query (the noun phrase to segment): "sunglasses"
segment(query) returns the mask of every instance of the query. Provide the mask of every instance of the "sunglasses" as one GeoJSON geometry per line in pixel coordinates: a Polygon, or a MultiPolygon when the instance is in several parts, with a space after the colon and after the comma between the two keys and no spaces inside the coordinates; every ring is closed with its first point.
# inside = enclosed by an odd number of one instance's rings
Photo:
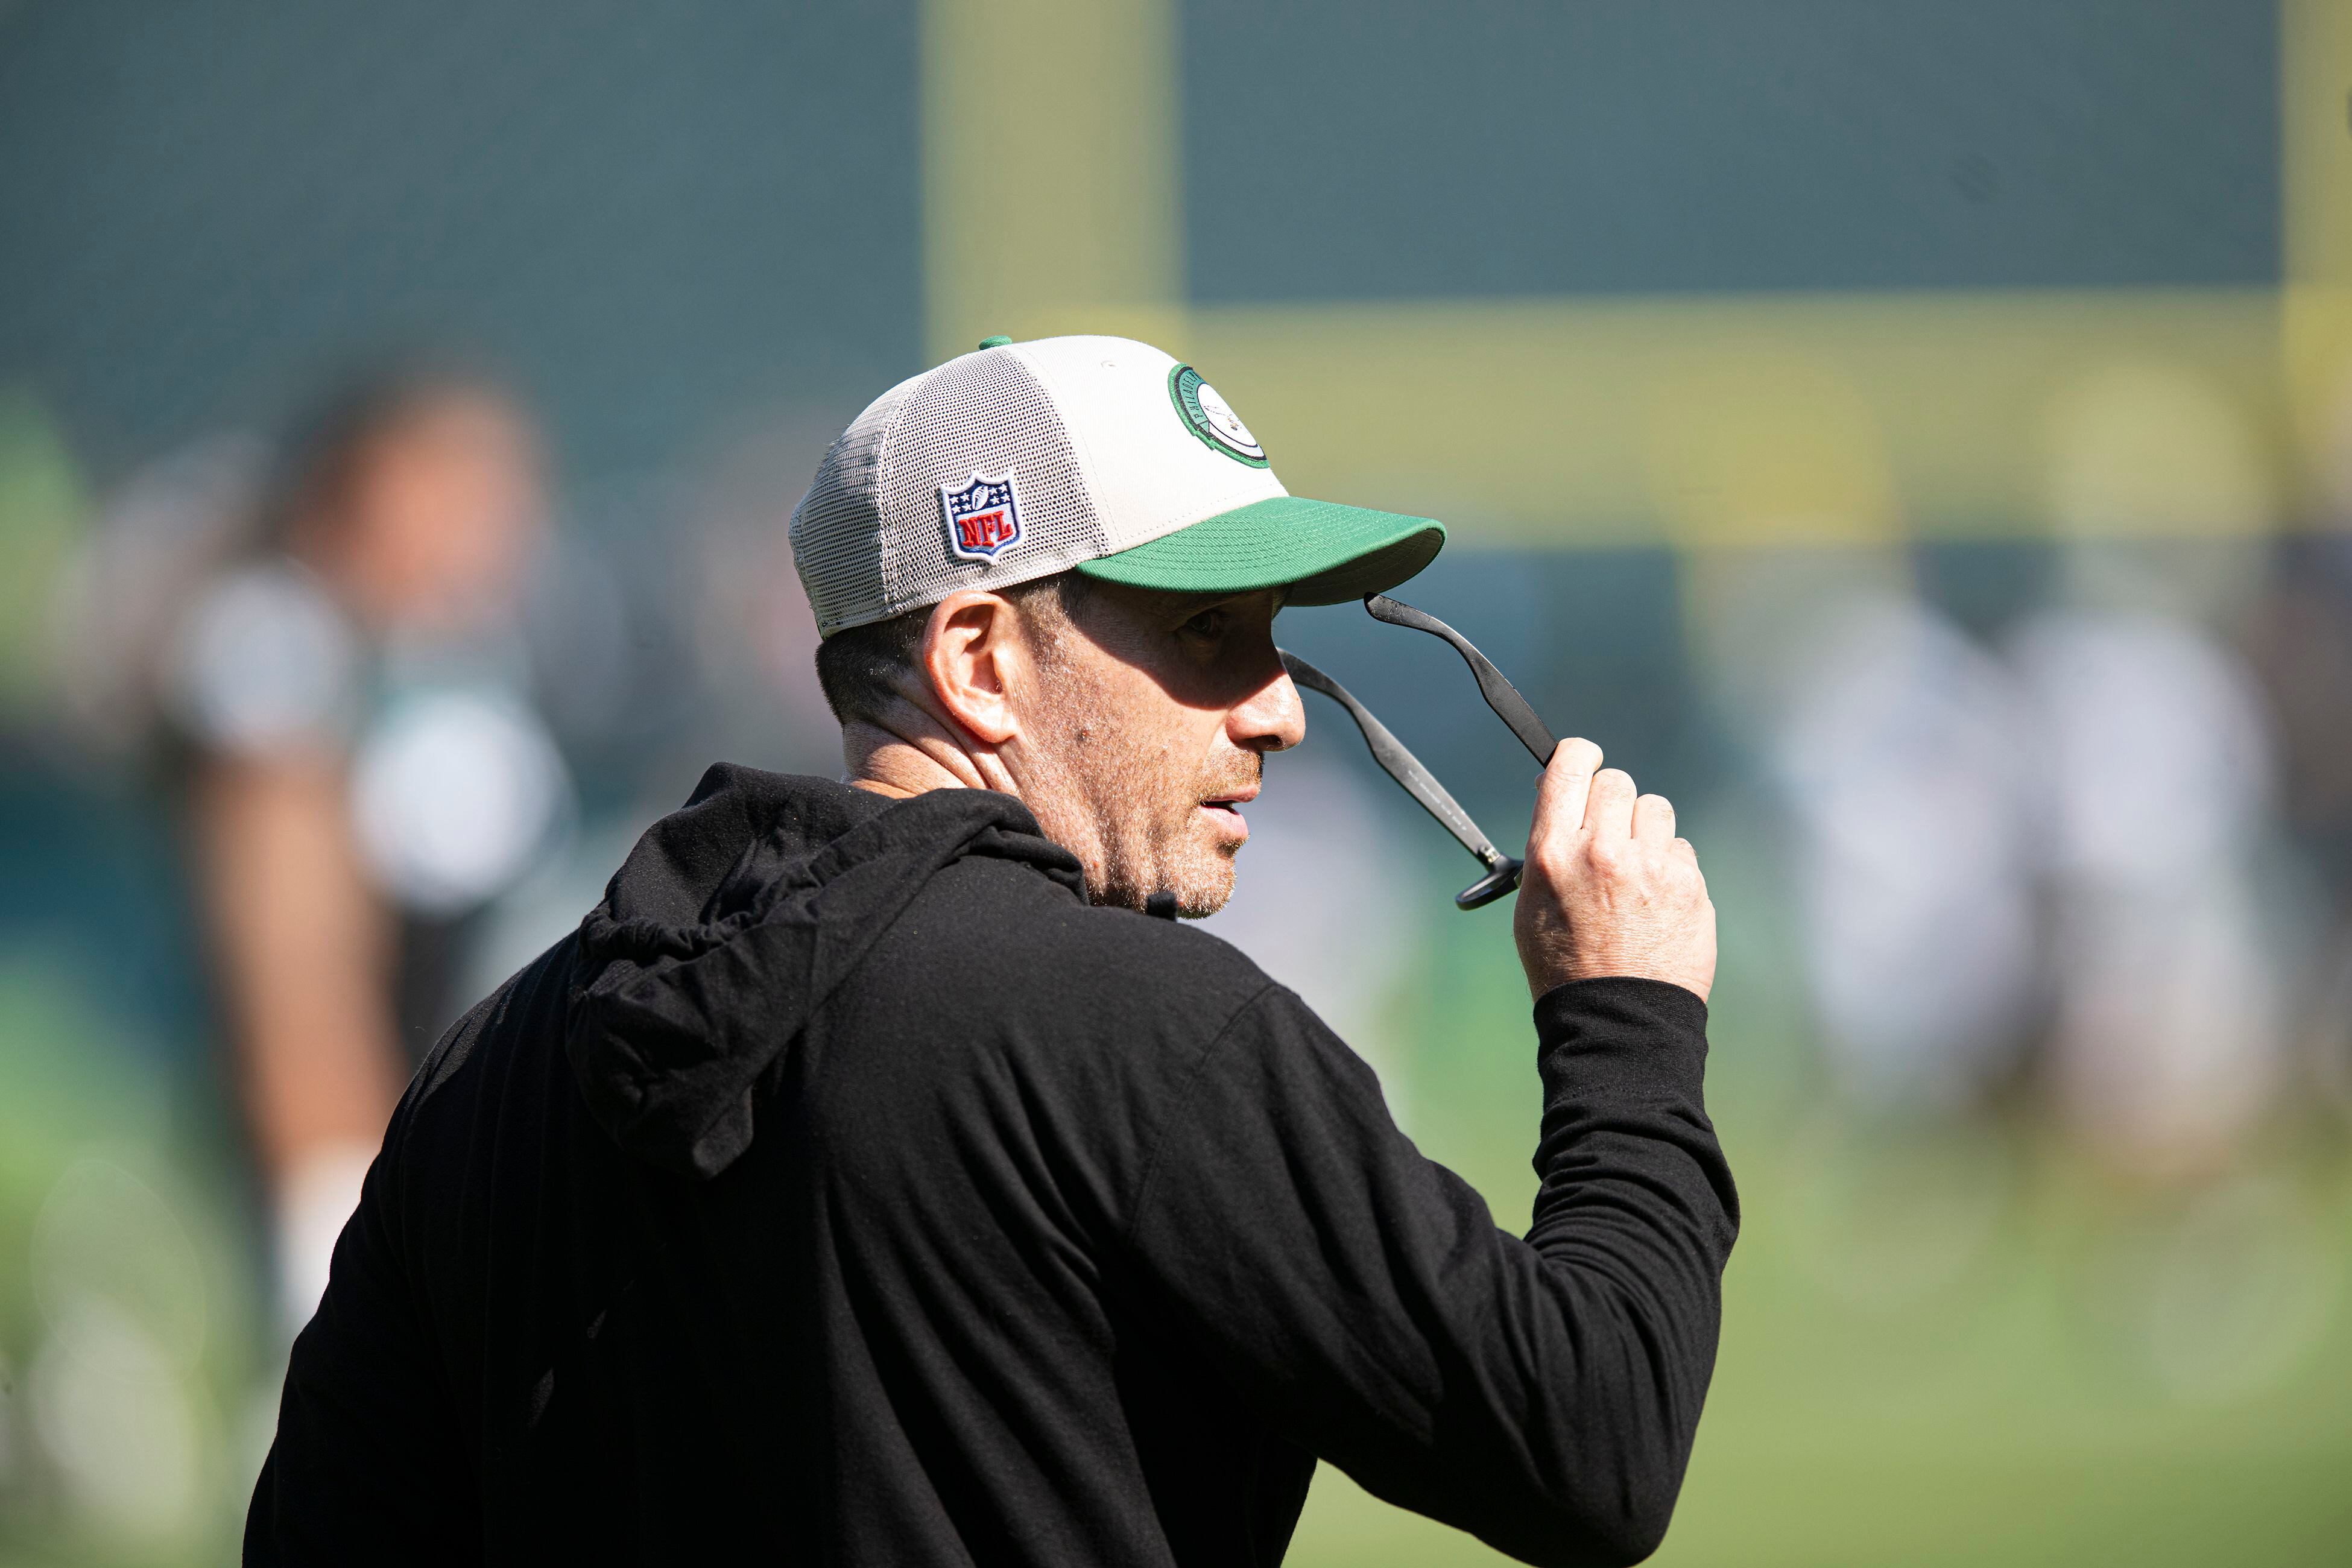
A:
{"type": "MultiPolygon", "coordinates": [[[[1276,650],[1296,684],[1328,697],[1346,710],[1363,735],[1374,761],[1486,868],[1486,874],[1454,898],[1457,909],[1475,910],[1504,896],[1517,887],[1523,862],[1502,853],[1425,766],[1357,699],[1311,663],[1286,650],[1276,650]]],[[[1466,662],[1486,703],[1540,764],[1548,764],[1558,742],[1522,695],[1475,646],[1444,621],[1383,594],[1365,597],[1366,611],[1380,621],[1431,634],[1449,643],[1466,662]]]]}

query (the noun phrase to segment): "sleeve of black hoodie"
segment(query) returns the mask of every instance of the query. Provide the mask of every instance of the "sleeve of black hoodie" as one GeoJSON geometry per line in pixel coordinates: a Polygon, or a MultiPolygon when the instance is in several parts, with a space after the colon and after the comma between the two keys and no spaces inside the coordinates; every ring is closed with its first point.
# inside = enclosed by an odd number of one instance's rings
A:
{"type": "Polygon", "coordinates": [[[1187,1103],[1162,1132],[1129,1232],[1139,1266],[1209,1355],[1286,1436],[1338,1465],[1375,1495],[1473,1532],[1498,1549],[1537,1564],[1622,1563],[1646,1557],[1663,1538],[1687,1461],[1717,1347],[1721,1273],[1737,1231],[1737,1194],[1702,1101],[1706,1006],[1691,991],[1659,982],[1615,977],[1555,988],[1535,1006],[1543,1099],[1534,1222],[1523,1239],[1497,1228],[1475,1189],[1419,1152],[1391,1121],[1372,1072],[1291,992],[1271,985],[1234,1016],[1195,1068],[1187,1103]]]}

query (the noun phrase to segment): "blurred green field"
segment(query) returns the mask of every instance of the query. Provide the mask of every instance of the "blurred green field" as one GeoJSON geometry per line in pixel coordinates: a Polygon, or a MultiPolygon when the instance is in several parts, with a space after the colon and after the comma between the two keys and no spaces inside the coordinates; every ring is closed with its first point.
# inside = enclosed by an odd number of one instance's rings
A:
{"type": "MultiPolygon", "coordinates": [[[[1749,1222],[1728,1276],[1723,1354],[1678,1517],[1658,1563],[1678,1564],[2343,1563],[2352,1530],[2352,1325],[2341,1307],[2352,1189],[2341,1166],[2270,1173],[2224,1191],[2223,1203],[2245,1205],[2257,1235],[2197,1235],[2201,1215],[2135,1213],[2061,1164],[2028,1170],[1991,1236],[1955,1279],[1926,1300],[1866,1302],[1826,1286],[1815,1271],[1825,1252],[1855,1239],[1826,1233],[1801,1161],[1748,1151],[1739,1159],[1749,1222]],[[2163,1336],[2204,1328],[2185,1368],[2163,1336]],[[2203,1310],[2202,1324],[2168,1324],[2165,1314],[2203,1310]]],[[[1290,1560],[1301,1565],[1507,1562],[1467,1536],[1384,1505],[1326,1466],[1319,1474],[1290,1560]]]]}
{"type": "MultiPolygon", "coordinates": [[[[1709,1097],[1743,1193],[1745,1228],[1728,1271],[1722,1355],[1679,1511],[1658,1563],[1677,1565],[2031,1563],[2337,1563],[2352,1559],[2352,1169],[2332,1128],[2286,1129],[2233,1170],[2191,1184],[2157,1186],[2119,1182],[2028,1121],[1882,1122],[1830,1109],[1792,1016],[1775,1016],[1768,931],[1745,921],[1732,930],[1715,1021],[1709,1097]]],[[[1447,929],[1412,1077],[1412,1119],[1423,1149],[1480,1184],[1501,1224],[1520,1228],[1533,1194],[1535,1076],[1506,934],[1493,922],[1468,920],[1447,929]]],[[[1507,1562],[1470,1537],[1382,1504],[1328,1466],[1319,1472],[1289,1560],[1302,1568],[1507,1562]]]]}

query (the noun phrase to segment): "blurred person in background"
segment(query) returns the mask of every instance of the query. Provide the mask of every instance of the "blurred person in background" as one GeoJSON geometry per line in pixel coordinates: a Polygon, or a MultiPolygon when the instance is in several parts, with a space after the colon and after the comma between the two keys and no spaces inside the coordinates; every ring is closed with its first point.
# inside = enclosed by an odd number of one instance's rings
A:
{"type": "Polygon", "coordinates": [[[402,368],[362,382],[325,406],[293,450],[263,515],[259,547],[216,574],[194,594],[164,645],[161,699],[185,756],[185,795],[199,901],[250,1134],[272,1208],[278,1306],[290,1330],[308,1317],[325,1284],[331,1250],[404,1080],[446,1018],[467,918],[528,869],[561,825],[568,795],[566,769],[527,699],[528,662],[515,628],[525,569],[545,528],[546,498],[535,431],[510,396],[471,374],[402,368]]]}
{"type": "Polygon", "coordinates": [[[2111,1164],[2154,1177],[2189,1176],[2221,1168],[2282,1089],[2284,1004],[2280,946],[2258,874],[2259,851],[2270,825],[2274,762],[2270,722],[2251,670],[2209,626],[2215,587],[2241,576],[2208,550],[2134,541],[2077,542],[2067,552],[2066,602],[2025,620],[2007,644],[2030,713],[2032,752],[2046,773],[2035,826],[2051,896],[2050,973],[2056,989],[2049,1060],[2059,1109],[2111,1164]]]}
{"type": "Polygon", "coordinates": [[[2011,679],[1992,656],[1919,593],[1905,552],[1885,542],[1708,558],[1696,567],[1703,665],[1733,726],[1746,737],[1787,815],[1798,958],[1829,1071],[1846,1100],[1879,1112],[1937,1116],[1981,1109],[2021,1052],[2029,1026],[2036,947],[2031,863],[2023,820],[2022,716],[2011,679]]]}
{"type": "Polygon", "coordinates": [[[1772,749],[1773,764],[1799,821],[1808,966],[1829,1052],[1844,1085],[1866,1103],[1947,1110],[1980,1103],[2012,1061],[2022,1038],[2034,970],[2034,910],[2022,821],[2017,704],[2005,672],[1958,626],[1915,595],[1889,594],[1850,600],[1825,612],[1772,749]]]}

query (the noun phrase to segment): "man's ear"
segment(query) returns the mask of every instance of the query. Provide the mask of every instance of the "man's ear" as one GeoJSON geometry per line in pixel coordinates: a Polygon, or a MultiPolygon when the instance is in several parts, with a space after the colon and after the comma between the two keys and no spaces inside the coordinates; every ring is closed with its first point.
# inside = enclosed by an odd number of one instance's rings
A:
{"type": "Polygon", "coordinates": [[[982,743],[998,747],[1020,732],[1007,699],[1009,665],[1023,657],[1015,607],[999,594],[969,588],[950,595],[934,607],[926,626],[919,658],[931,693],[946,715],[982,743]]]}

